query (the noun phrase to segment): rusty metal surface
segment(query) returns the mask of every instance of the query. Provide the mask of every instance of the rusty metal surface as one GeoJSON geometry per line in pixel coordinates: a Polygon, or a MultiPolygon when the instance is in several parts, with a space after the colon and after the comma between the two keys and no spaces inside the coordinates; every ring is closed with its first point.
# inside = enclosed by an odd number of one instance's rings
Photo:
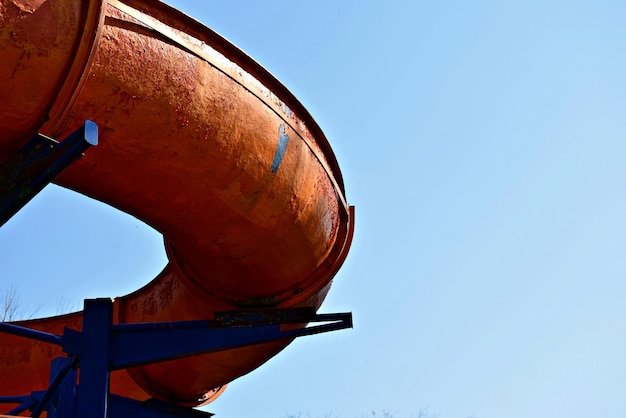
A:
{"type": "MultiPolygon", "coordinates": [[[[353,233],[353,211],[347,207],[337,162],[322,132],[307,112],[280,83],[240,51],[208,29],[159,2],[152,1],[103,4],[99,2],[0,0],[0,55],[8,57],[0,67],[0,95],[11,99],[0,105],[0,159],[39,129],[50,136],[63,136],[89,118],[100,126],[100,145],[61,175],[57,183],[126,211],[163,233],[170,263],[154,281],[139,290],[116,301],[116,319],[121,322],[133,322],[211,318],[214,312],[240,308],[281,308],[298,306],[318,308],[348,251],[353,233]]],[[[222,392],[216,389],[257,367],[283,348],[286,343],[272,343],[129,370],[113,374],[112,391],[139,398],[149,395],[194,405],[222,392]]],[[[27,378],[37,387],[47,380],[47,359],[56,353],[45,347],[24,347],[22,351],[6,348],[8,337],[0,336],[0,372],[14,374],[19,365],[42,370],[42,376],[27,378]]],[[[36,321],[34,325],[47,330],[80,323],[80,315],[36,321]]]]}

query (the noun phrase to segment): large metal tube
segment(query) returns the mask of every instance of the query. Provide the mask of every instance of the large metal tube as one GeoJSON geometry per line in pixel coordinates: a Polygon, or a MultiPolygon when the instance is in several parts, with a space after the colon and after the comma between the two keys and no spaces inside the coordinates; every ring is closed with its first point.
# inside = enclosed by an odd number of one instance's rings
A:
{"type": "MultiPolygon", "coordinates": [[[[40,79],[41,91],[27,99],[11,97],[11,114],[0,108],[0,159],[37,129],[50,136],[64,136],[89,118],[100,127],[99,146],[58,177],[57,183],[126,211],[163,233],[170,263],[160,275],[142,289],[116,300],[114,316],[118,322],[134,322],[210,318],[217,311],[245,308],[319,307],[350,246],[353,216],[346,203],[340,171],[329,144],[313,119],[287,89],[255,62],[212,31],[166,5],[156,1],[113,1],[106,4],[50,0],[46,2],[0,1],[0,52],[11,58],[0,63],[3,94],[22,89],[28,81],[40,79]],[[46,15],[52,8],[68,36],[53,44],[49,39],[51,19],[46,15]],[[13,36],[49,57],[37,55],[37,65],[20,55],[13,36]],[[19,14],[28,7],[28,19],[19,14]],[[36,32],[42,25],[47,33],[36,32]],[[75,60],[71,54],[82,51],[75,60]]],[[[113,374],[112,391],[138,398],[156,396],[190,406],[214,397],[222,386],[260,365],[287,345],[283,341],[131,369],[113,374]]],[[[16,375],[18,366],[38,370],[28,376],[31,391],[47,382],[46,360],[57,354],[53,349],[19,343],[0,334],[0,372],[16,375]]],[[[81,314],[30,321],[32,327],[55,333],[64,326],[80,327],[81,314]]],[[[0,381],[0,393],[6,389],[0,381]]]]}

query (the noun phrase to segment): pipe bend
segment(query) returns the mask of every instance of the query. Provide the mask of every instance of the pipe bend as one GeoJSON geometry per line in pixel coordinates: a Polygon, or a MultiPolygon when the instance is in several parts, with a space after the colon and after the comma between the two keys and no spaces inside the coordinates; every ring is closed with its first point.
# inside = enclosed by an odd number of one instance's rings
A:
{"type": "MultiPolygon", "coordinates": [[[[323,133],[308,112],[283,85],[246,55],[213,32],[158,1],[127,0],[128,8],[122,2],[49,0],[46,6],[70,4],[83,19],[66,20],[83,24],[61,54],[52,59],[55,83],[39,96],[21,119],[30,120],[21,131],[11,131],[11,117],[3,116],[4,104],[0,103],[0,158],[19,143],[21,137],[39,126],[46,111],[51,119],[42,128],[46,134],[62,137],[90,118],[100,127],[99,145],[56,178],[56,183],[106,203],[140,219],[164,234],[169,263],[153,281],[135,292],[115,300],[115,316],[118,323],[211,319],[215,312],[246,308],[319,307],[347,254],[354,233],[354,208],[347,206],[339,167],[323,133]]],[[[189,406],[217,398],[228,382],[255,369],[289,344],[283,341],[208,354],[112,373],[111,391],[140,399],[153,395],[189,406]]],[[[7,357],[37,359],[37,373],[32,373],[24,383],[40,388],[48,380],[48,353],[44,348],[19,345],[0,349],[7,357]]],[[[81,326],[80,313],[69,317],[49,318],[35,323],[47,329],[81,326]]],[[[0,51],[11,51],[11,66],[0,62],[0,77],[23,62],[11,40],[0,38],[0,51]]],[[[46,38],[33,34],[39,26],[30,22],[21,26],[23,35],[32,41],[46,38]]],[[[31,67],[17,78],[22,84],[39,75],[42,69],[31,67]]],[[[0,364],[0,373],[14,374],[24,363],[0,364]]],[[[6,93],[5,86],[0,82],[0,93],[6,93]]]]}

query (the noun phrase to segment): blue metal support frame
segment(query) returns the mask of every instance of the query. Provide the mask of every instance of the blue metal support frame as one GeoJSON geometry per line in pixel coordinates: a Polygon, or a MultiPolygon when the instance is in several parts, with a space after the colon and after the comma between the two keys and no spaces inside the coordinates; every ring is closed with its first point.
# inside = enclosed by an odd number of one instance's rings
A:
{"type": "Polygon", "coordinates": [[[82,127],[60,142],[38,133],[32,139],[19,149],[15,151],[6,159],[0,163],[0,216],[0,227],[4,224],[58,175],[84,153],[89,147],[97,145],[98,139],[98,127],[94,122],[87,120],[82,127]]]}
{"type": "Polygon", "coordinates": [[[10,413],[18,413],[31,408],[32,417],[37,417],[45,410],[50,418],[74,418],[87,416],[97,418],[133,416],[143,418],[162,418],[174,416],[194,418],[209,417],[209,413],[181,407],[153,399],[143,402],[109,394],[109,377],[111,371],[185,357],[285,339],[289,339],[352,327],[352,317],[350,313],[327,314],[316,314],[313,309],[304,308],[264,311],[242,311],[217,313],[213,320],[120,324],[112,324],[112,301],[108,299],[85,300],[83,316],[83,330],[79,331],[66,328],[62,336],[32,330],[12,324],[0,323],[0,331],[62,346],[63,351],[70,356],[53,361],[50,386],[46,391],[20,397],[0,397],[0,403],[22,403],[10,413]],[[302,324],[319,323],[315,325],[293,329],[282,329],[285,324],[302,324]],[[76,368],[81,368],[77,382],[76,368]]]}

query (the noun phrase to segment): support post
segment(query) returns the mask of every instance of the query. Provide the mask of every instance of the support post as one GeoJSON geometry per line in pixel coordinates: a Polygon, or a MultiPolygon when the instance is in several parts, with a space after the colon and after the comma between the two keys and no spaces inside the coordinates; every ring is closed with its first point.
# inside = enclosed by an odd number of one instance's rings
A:
{"type": "Polygon", "coordinates": [[[107,413],[109,397],[109,368],[111,327],[112,319],[112,303],[110,299],[94,299],[85,301],[83,317],[83,328],[81,341],[82,351],[80,358],[80,373],[77,400],[77,417],[107,418],[107,413]]]}

